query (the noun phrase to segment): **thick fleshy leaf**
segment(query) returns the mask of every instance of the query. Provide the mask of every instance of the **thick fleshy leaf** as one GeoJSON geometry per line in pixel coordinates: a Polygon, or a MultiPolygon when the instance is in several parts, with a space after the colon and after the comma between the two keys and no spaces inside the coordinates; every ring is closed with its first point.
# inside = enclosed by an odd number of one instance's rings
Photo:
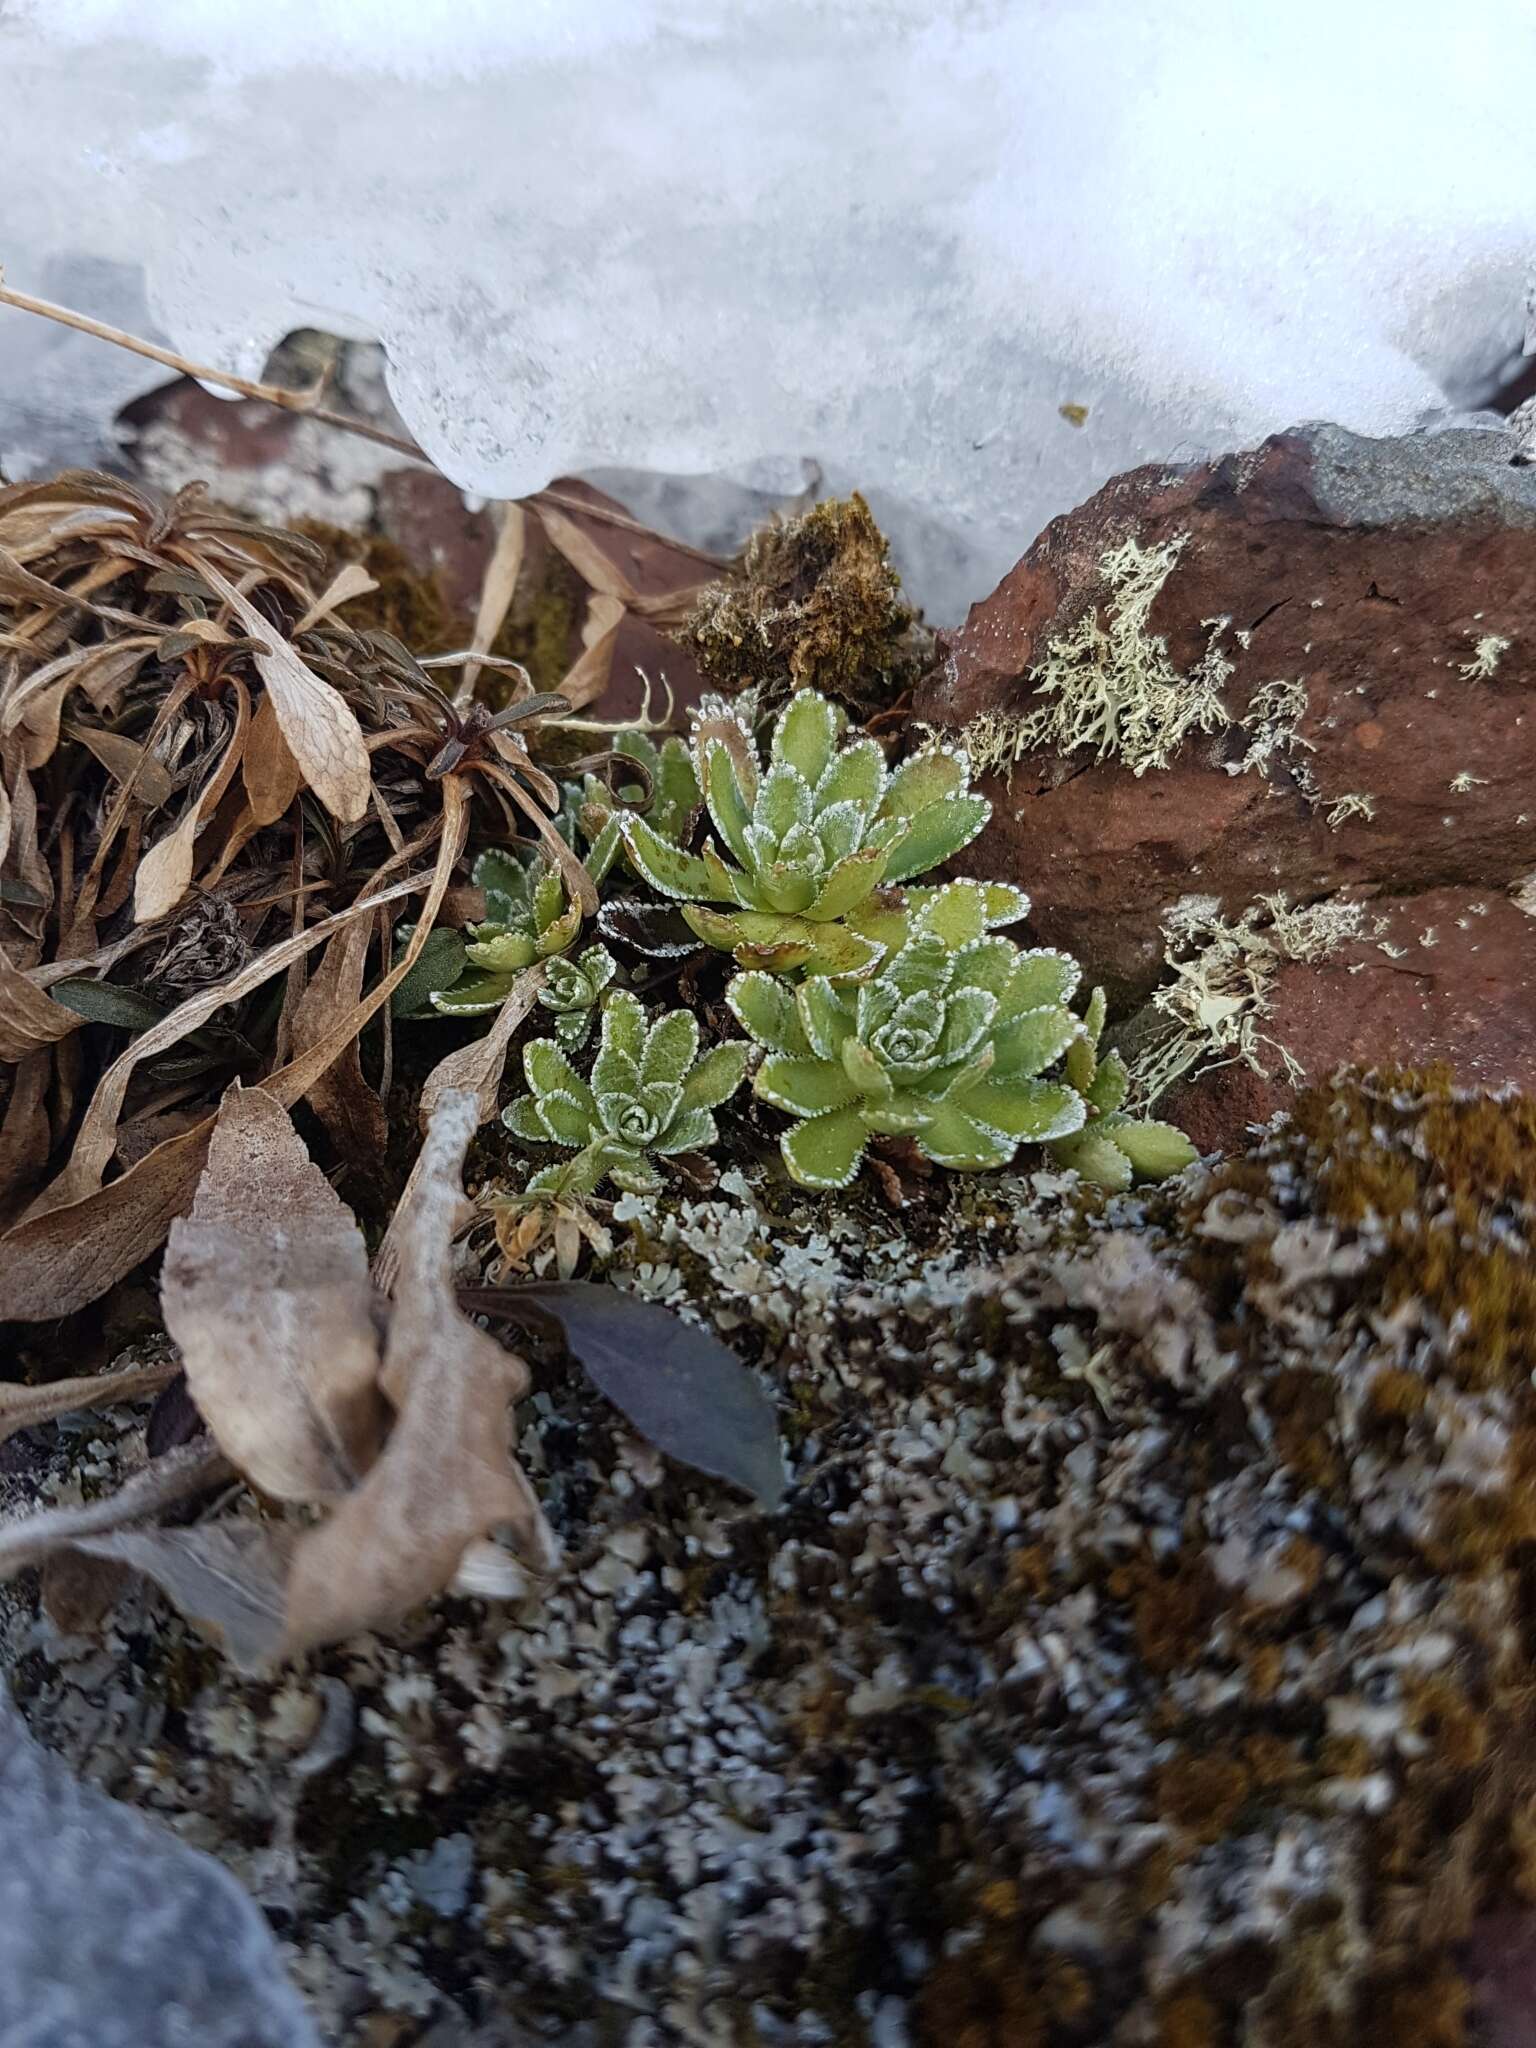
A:
{"type": "Polygon", "coordinates": [[[819,890],[806,908],[806,916],[817,921],[841,918],[866,898],[881,882],[889,855],[880,848],[868,848],[839,861],[825,877],[819,890]]]}
{"type": "Polygon", "coordinates": [[[1118,1053],[1109,1052],[1100,1062],[1086,1092],[1087,1098],[1092,1107],[1105,1116],[1119,1110],[1124,1102],[1129,1088],[1129,1074],[1125,1062],[1118,1053]]]}
{"type": "Polygon", "coordinates": [[[832,805],[817,814],[813,828],[825,866],[830,868],[860,849],[864,842],[866,815],[862,805],[846,800],[832,805]]]}
{"type": "Polygon", "coordinates": [[[1084,1018],[1084,1031],[1090,1042],[1096,1046],[1102,1034],[1107,1015],[1107,1000],[1105,991],[1101,985],[1093,990],[1084,1018]]]}
{"type": "Polygon", "coordinates": [[[681,1083],[697,1055],[699,1035],[697,1019],[688,1010],[676,1010],[664,1015],[649,1031],[641,1060],[641,1083],[663,1082],[675,1085],[681,1083]]]}
{"type": "Polygon", "coordinates": [[[749,1045],[742,1042],[728,1042],[716,1046],[693,1065],[682,1085],[682,1101],[685,1109],[711,1109],[727,1101],[738,1089],[745,1075],[751,1054],[749,1045]]]}
{"type": "Polygon", "coordinates": [[[801,1185],[819,1189],[847,1187],[857,1173],[869,1136],[859,1109],[850,1106],[797,1123],[781,1138],[781,1152],[791,1177],[801,1185]]]}
{"type": "Polygon", "coordinates": [[[1004,1081],[988,1076],[960,1097],[962,1109],[981,1123],[1017,1141],[1043,1143],[1061,1138],[1081,1128],[1087,1111],[1076,1091],[1064,1084],[1033,1081],[1004,1081]]]}
{"type": "Polygon", "coordinates": [[[722,858],[712,843],[705,843],[701,857],[709,882],[707,894],[710,899],[745,907],[760,907],[761,892],[750,873],[732,867],[722,858]]]}
{"type": "Polygon", "coordinates": [[[818,872],[808,863],[774,861],[758,867],[755,877],[756,890],[764,905],[770,912],[797,915],[806,912],[816,897],[819,884],[818,872]]]}
{"type": "Polygon", "coordinates": [[[568,1089],[553,1089],[541,1096],[538,1103],[539,1118],[550,1140],[574,1148],[583,1147],[594,1139],[594,1111],[568,1089]]]}
{"type": "Polygon", "coordinates": [[[625,818],[622,829],[627,856],[640,876],[661,894],[687,902],[707,901],[712,892],[709,874],[701,860],[666,841],[642,818],[625,818]]]}
{"type": "Polygon", "coordinates": [[[443,1015],[470,1016],[488,1014],[499,1010],[517,982],[517,971],[511,970],[502,974],[492,974],[470,969],[449,988],[432,992],[430,1000],[432,1010],[443,1015]]]}
{"type": "Polygon", "coordinates": [[[932,932],[942,938],[949,947],[957,949],[979,941],[988,927],[986,891],[983,884],[963,880],[941,885],[933,889],[911,892],[918,899],[912,907],[912,929],[932,932]]]}
{"type": "Polygon", "coordinates": [[[893,1080],[875,1054],[855,1037],[851,1036],[844,1040],[841,1050],[841,1063],[851,1083],[861,1096],[876,1102],[889,1098],[893,1091],[893,1080]]]}
{"type": "Polygon", "coordinates": [[[493,923],[509,923],[530,908],[529,878],[525,865],[509,852],[499,848],[484,851],[475,862],[472,873],[475,885],[484,891],[487,899],[487,921],[493,923]]]}
{"type": "Polygon", "coordinates": [[[554,870],[541,866],[534,871],[531,890],[531,903],[535,928],[541,935],[562,916],[565,906],[565,891],[562,877],[554,870]]]}
{"type": "Polygon", "coordinates": [[[1048,1004],[999,1022],[994,1031],[994,1076],[1000,1080],[1031,1077],[1042,1072],[1071,1046],[1079,1033],[1079,1022],[1072,1012],[1063,1007],[1048,1004]]]}
{"type": "Polygon", "coordinates": [[[1198,1156],[1196,1148],[1182,1131],[1167,1123],[1154,1121],[1115,1121],[1112,1130],[1113,1142],[1127,1158],[1137,1178],[1159,1180],[1177,1173],[1195,1162],[1198,1156]]]}
{"type": "Polygon", "coordinates": [[[773,842],[778,843],[794,826],[808,824],[812,814],[811,791],[805,777],[788,762],[775,761],[762,782],[753,811],[753,824],[773,842]]]}
{"type": "Polygon", "coordinates": [[[580,934],[582,923],[581,904],[572,902],[563,914],[541,929],[536,949],[536,956],[541,959],[552,957],[568,950],[576,941],[580,934]]]}
{"type": "Polygon", "coordinates": [[[715,1119],[707,1108],[682,1108],[672,1120],[661,1138],[652,1148],[659,1156],[671,1156],[682,1152],[707,1151],[718,1142],[718,1127],[715,1119]]]}
{"type": "Polygon", "coordinates": [[[859,1093],[840,1061],[771,1053],[763,1062],[754,1078],[754,1092],[763,1100],[800,1117],[816,1117],[854,1102],[859,1093]]]}
{"type": "Polygon", "coordinates": [[[551,1094],[571,1096],[590,1113],[596,1113],[593,1091],[551,1039],[541,1038],[528,1041],[523,1050],[523,1067],[529,1086],[540,1099],[551,1094]]]}
{"type": "MultiPolygon", "coordinates": [[[[933,933],[919,932],[912,936],[895,957],[887,963],[879,977],[880,982],[902,994],[910,994],[923,990],[942,992],[950,985],[954,970],[954,956],[944,942],[933,933]]],[[[868,1028],[862,1011],[860,1021],[861,1030],[868,1028]]]]}
{"type": "Polygon", "coordinates": [[[704,797],[711,820],[734,858],[744,866],[749,861],[747,829],[751,822],[751,811],[742,792],[731,755],[723,744],[715,744],[707,749],[704,778],[704,797]]]}
{"type": "Polygon", "coordinates": [[[762,971],[736,974],[726,990],[726,1001],[739,1022],[755,1041],[771,1050],[798,1055],[809,1052],[809,1043],[797,1010],[795,994],[782,979],[762,971]]]}
{"type": "Polygon", "coordinates": [[[1012,1157],[1017,1141],[984,1124],[953,1102],[946,1101],[938,1104],[917,1135],[919,1149],[936,1163],[954,1170],[971,1171],[986,1170],[1006,1164],[1012,1157]]]}
{"type": "Polygon", "coordinates": [[[999,936],[988,936],[960,948],[955,955],[951,993],[965,989],[984,990],[999,999],[999,1007],[1004,1014],[1030,1006],[1018,1000],[1016,985],[1020,956],[1012,942],[999,936]]]}
{"type": "Polygon", "coordinates": [[[502,1112],[502,1122],[525,1143],[551,1143],[551,1134],[541,1114],[537,1099],[530,1095],[515,1098],[507,1103],[502,1112]]]}
{"type": "Polygon", "coordinates": [[[1071,956],[1056,949],[1026,949],[1018,955],[1014,981],[1009,992],[1010,1004],[1017,1009],[1067,1003],[1076,991],[1082,972],[1071,956]]]}
{"type": "MultiPolygon", "coordinates": [[[[623,1056],[634,1064],[636,1080],[645,1049],[649,1029],[644,1007],[631,992],[621,991],[615,993],[605,1008],[602,1039],[604,1049],[623,1056]]],[[[594,1087],[608,1087],[615,1084],[597,1078],[594,1072],[594,1087]]]]}
{"type": "Polygon", "coordinates": [[[771,1510],[782,1500],[787,1483],[774,1406],[753,1374],[711,1333],[638,1296],[593,1282],[539,1282],[511,1290],[478,1290],[463,1297],[469,1307],[524,1316],[529,1303],[559,1319],[570,1353],[597,1387],[651,1443],[667,1455],[746,1490],[771,1510]]]}
{"type": "Polygon", "coordinates": [[[1130,1187],[1134,1178],[1130,1158],[1115,1144],[1113,1137],[1098,1127],[1090,1127],[1051,1146],[1052,1157],[1062,1166],[1078,1172],[1085,1181],[1111,1191],[1120,1191],[1130,1187]]]}
{"type": "MultiPolygon", "coordinates": [[[[537,955],[537,943],[531,932],[524,930],[504,930],[491,937],[476,940],[465,947],[467,963],[488,972],[511,975],[531,964],[537,955]]],[[[482,925],[479,930],[486,931],[489,927],[482,925]]]]}
{"type": "Polygon", "coordinates": [[[991,806],[986,798],[970,795],[947,798],[918,812],[891,857],[887,870],[888,879],[898,882],[923,873],[952,858],[976,837],[991,816],[991,806]]]}
{"type": "Polygon", "coordinates": [[[839,719],[836,709],[828,699],[813,690],[801,689],[789,699],[776,724],[771,745],[772,761],[792,764],[813,789],[823,775],[832,757],[839,733],[839,719]]]}
{"type": "Polygon", "coordinates": [[[854,1028],[854,1006],[845,992],[823,976],[811,976],[801,983],[794,997],[801,1025],[810,1049],[821,1060],[839,1059],[842,1043],[854,1028]]]}
{"type": "Polygon", "coordinates": [[[977,988],[965,988],[952,991],[946,1003],[944,1025],[938,1050],[939,1058],[944,1062],[964,1060],[972,1055],[997,1014],[997,998],[989,991],[977,988]]]}
{"type": "Polygon", "coordinates": [[[940,747],[930,747],[906,760],[892,775],[880,808],[883,816],[911,817],[934,803],[961,795],[967,789],[969,772],[965,757],[957,751],[940,747]]]}
{"type": "Polygon", "coordinates": [[[709,946],[733,953],[742,966],[785,974],[804,964],[812,950],[814,928],[804,921],[767,913],[739,911],[728,913],[715,911],[702,904],[687,903],[682,914],[695,934],[709,946]]]}
{"type": "Polygon", "coordinates": [[[844,747],[830,762],[815,787],[813,794],[814,807],[818,816],[835,805],[850,801],[858,804],[868,816],[877,809],[887,781],[887,770],[883,753],[876,740],[864,738],[844,747]]]}

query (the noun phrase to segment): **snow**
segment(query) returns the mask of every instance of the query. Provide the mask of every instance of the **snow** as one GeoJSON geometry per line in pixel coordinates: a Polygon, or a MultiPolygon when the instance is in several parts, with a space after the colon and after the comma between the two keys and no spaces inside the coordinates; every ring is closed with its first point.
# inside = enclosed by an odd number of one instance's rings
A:
{"type": "MultiPolygon", "coordinates": [[[[811,457],[832,489],[860,482],[902,542],[919,594],[942,619],[988,589],[1046,521],[1134,463],[1193,459],[1317,416],[1378,435],[1484,402],[1520,364],[1536,141],[1520,82],[1536,74],[1536,12],[1513,0],[1453,12],[1426,0],[1294,0],[1283,8],[1212,9],[1204,0],[447,0],[12,0],[0,9],[0,251],[10,284],[164,336],[198,359],[257,376],[273,344],[300,325],[384,343],[395,402],[431,457],[468,490],[507,497],[573,471],[733,472],[787,492],[811,457]]],[[[89,453],[115,408],[159,379],[152,367],[0,309],[0,464],[15,475],[89,453]]]]}

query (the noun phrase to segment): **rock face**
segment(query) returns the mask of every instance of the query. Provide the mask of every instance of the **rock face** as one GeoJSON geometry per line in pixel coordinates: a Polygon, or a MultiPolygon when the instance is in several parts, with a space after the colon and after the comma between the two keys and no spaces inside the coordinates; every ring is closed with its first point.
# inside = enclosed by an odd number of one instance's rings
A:
{"type": "Polygon", "coordinates": [[[1012,878],[1032,893],[1040,938],[1070,947],[1122,1002],[1147,991],[1160,973],[1160,917],[1180,895],[1211,894],[1235,911],[1269,890],[1308,900],[1344,887],[1402,897],[1453,886],[1499,895],[1536,866],[1536,470],[1512,465],[1513,439],[1497,431],[1463,430],[1374,442],[1318,425],[1294,431],[1210,466],[1132,471],[1053,524],[955,636],[918,696],[917,715],[943,728],[1002,731],[1046,702],[1027,675],[1091,611],[1108,617],[1114,597],[1104,558],[1131,537],[1144,550],[1179,548],[1145,623],[1181,676],[1191,675],[1212,647],[1232,667],[1218,685],[1229,724],[1186,739],[1167,767],[1140,775],[1091,751],[1022,754],[1008,779],[992,776],[993,823],[965,858],[974,873],[1012,878]],[[1279,739],[1264,706],[1290,703],[1279,739]]]}
{"type": "Polygon", "coordinates": [[[197,2042],[200,2048],[318,2048],[318,2037],[285,1971],[275,1941],[256,1905],[227,1871],[136,1812],[75,1781],[64,1764],[33,1742],[10,1702],[0,1700],[0,1831],[7,1849],[0,1875],[0,2039],[19,2048],[135,2048],[197,2042]]]}
{"type": "MultiPolygon", "coordinates": [[[[1510,898],[1464,888],[1439,888],[1372,906],[1379,924],[1372,937],[1344,944],[1326,961],[1284,963],[1276,972],[1263,1032],[1287,1050],[1309,1080],[1322,1080],[1343,1065],[1450,1063],[1463,1081],[1487,1087],[1511,1083],[1536,1095],[1536,917],[1523,913],[1510,898]]],[[[1165,1097],[1158,1110],[1180,1124],[1202,1151],[1225,1149],[1238,1141],[1246,1125],[1263,1121],[1294,1099],[1294,1090],[1278,1071],[1266,1077],[1244,1064],[1229,1064],[1201,1073],[1165,1097]]]]}

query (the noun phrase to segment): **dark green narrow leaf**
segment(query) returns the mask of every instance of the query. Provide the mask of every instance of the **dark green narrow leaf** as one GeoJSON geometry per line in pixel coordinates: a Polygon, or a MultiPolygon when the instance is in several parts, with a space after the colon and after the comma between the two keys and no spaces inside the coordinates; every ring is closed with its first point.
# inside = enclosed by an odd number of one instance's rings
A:
{"type": "Polygon", "coordinates": [[[137,1033],[149,1029],[166,1015],[168,1006],[131,989],[85,978],[71,978],[54,983],[48,992],[60,1004],[91,1022],[111,1025],[137,1033]]]}
{"type": "Polygon", "coordinates": [[[531,1310],[559,1320],[570,1352],[598,1388],[658,1449],[700,1470],[745,1488],[770,1510],[782,1502],[787,1482],[774,1408],[756,1378],[717,1337],[660,1306],[597,1282],[535,1282],[516,1287],[467,1289],[461,1299],[470,1310],[525,1319],[531,1310]]]}

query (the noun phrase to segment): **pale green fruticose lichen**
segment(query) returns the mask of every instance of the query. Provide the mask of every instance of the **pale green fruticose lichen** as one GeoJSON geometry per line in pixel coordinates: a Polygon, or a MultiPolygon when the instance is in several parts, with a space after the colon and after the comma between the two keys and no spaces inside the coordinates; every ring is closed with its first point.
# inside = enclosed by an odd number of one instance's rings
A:
{"type": "Polygon", "coordinates": [[[1142,1047],[1130,1064],[1130,1100],[1149,1107],[1179,1079],[1198,1068],[1239,1062],[1267,1076],[1266,1049],[1294,1083],[1304,1076],[1287,1048],[1263,1031],[1276,975],[1284,962],[1321,962],[1348,942],[1377,936],[1383,925],[1369,922],[1365,905],[1329,899],[1308,906],[1292,906],[1283,894],[1262,896],[1235,920],[1223,916],[1218,898],[1195,895],[1181,899],[1164,919],[1165,960],[1173,979],[1153,993],[1152,1006],[1167,1019],[1167,1028],[1142,1047]]]}
{"type": "Polygon", "coordinates": [[[1027,679],[1045,701],[1028,713],[988,712],[962,730],[960,737],[975,772],[1010,774],[1021,758],[1035,752],[1069,753],[1091,747],[1099,760],[1116,757],[1136,775],[1167,767],[1183,741],[1194,731],[1216,732],[1231,723],[1220,693],[1234,666],[1218,649],[1229,619],[1204,620],[1211,633],[1207,649],[1191,670],[1182,674],[1171,661],[1164,638],[1147,630],[1150,612],[1190,539],[1186,532],[1147,549],[1130,536],[1103,556],[1098,567],[1110,591],[1106,607],[1090,609],[1069,632],[1051,641],[1027,679]]]}
{"type": "Polygon", "coordinates": [[[1484,680],[1494,676],[1501,657],[1512,643],[1509,638],[1496,634],[1487,634],[1476,640],[1473,656],[1469,662],[1458,665],[1458,674],[1468,681],[1484,680]]]}
{"type": "Polygon", "coordinates": [[[1337,830],[1349,819],[1356,816],[1369,820],[1376,815],[1376,798],[1368,793],[1350,791],[1332,801],[1325,820],[1331,829],[1337,830]]]}

